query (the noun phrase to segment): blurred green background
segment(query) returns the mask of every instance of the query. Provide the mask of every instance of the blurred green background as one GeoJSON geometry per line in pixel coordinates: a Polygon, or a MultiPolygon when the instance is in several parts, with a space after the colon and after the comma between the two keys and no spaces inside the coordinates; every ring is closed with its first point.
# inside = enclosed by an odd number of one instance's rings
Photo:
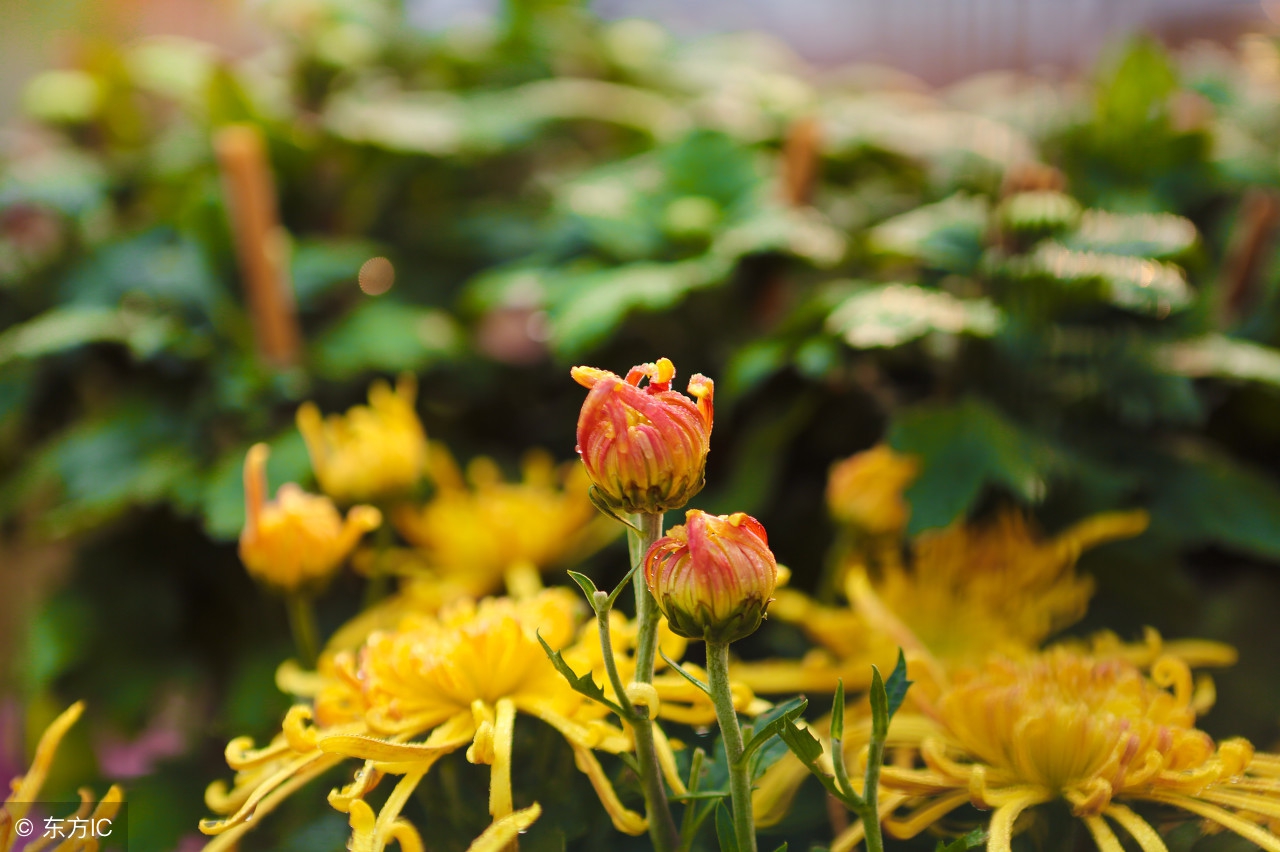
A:
{"type": "MultiPolygon", "coordinates": [[[[232,735],[270,736],[286,707],[272,674],[291,649],[282,608],[247,579],[234,552],[243,514],[241,466],[250,443],[271,442],[271,481],[315,484],[292,416],[306,398],[333,412],[361,401],[372,378],[417,373],[422,422],[461,459],[490,454],[510,472],[532,446],[570,460],[581,390],[567,377],[573,363],[624,370],[660,356],[717,380],[717,419],[703,509],[758,515],[799,588],[815,589],[834,532],[822,500],[829,465],[880,440],[923,458],[924,476],[910,489],[912,533],[1021,504],[1050,532],[1098,511],[1141,506],[1153,515],[1148,533],[1084,558],[1100,589],[1082,631],[1106,627],[1135,639],[1143,626],[1235,643],[1241,664],[1217,677],[1220,699],[1205,728],[1268,746],[1280,738],[1280,629],[1280,270],[1272,248],[1280,207],[1280,49],[1266,34],[1170,51],[1149,38],[1113,45],[1078,79],[998,71],[936,87],[879,67],[810,68],[783,43],[751,33],[678,39],[648,20],[603,21],[576,2],[511,2],[490,22],[429,31],[404,25],[402,8],[375,0],[270,0],[251,10],[180,12],[187,37],[143,37],[108,15],[93,36],[67,40],[57,71],[36,73],[48,55],[6,30],[6,63],[12,112],[0,153],[0,691],[11,725],[0,725],[0,777],[21,771],[24,746],[70,700],[87,699],[89,714],[59,758],[56,789],[117,779],[127,787],[136,849],[197,848],[204,786],[227,774],[221,750],[232,735]],[[233,122],[260,128],[276,184],[304,348],[292,367],[269,367],[256,348],[212,138],[233,122]],[[382,296],[362,293],[356,271],[374,255],[394,263],[396,284],[382,296]]],[[[544,754],[520,771],[563,794],[560,822],[526,845],[611,844],[607,822],[583,803],[568,751],[521,730],[544,754]]],[[[323,782],[249,837],[244,849],[342,849],[345,822],[323,806],[323,782]]],[[[422,805],[446,848],[463,848],[486,821],[481,809],[435,806],[487,782],[459,757],[428,778],[422,805]]],[[[344,575],[320,601],[322,626],[330,631],[358,610],[363,581],[344,575]]],[[[5,3],[2,13],[36,33],[93,7],[5,3]]],[[[745,656],[803,652],[799,633],[774,624],[743,646],[745,656]]],[[[780,827],[797,849],[830,836],[817,804],[780,827]]],[[[624,559],[620,545],[593,557],[594,576],[615,578],[624,559]]]]}

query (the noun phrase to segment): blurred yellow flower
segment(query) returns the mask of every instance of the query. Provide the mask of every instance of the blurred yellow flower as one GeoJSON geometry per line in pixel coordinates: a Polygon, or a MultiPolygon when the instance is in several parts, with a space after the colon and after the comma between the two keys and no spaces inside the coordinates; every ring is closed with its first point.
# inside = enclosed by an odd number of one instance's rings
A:
{"type": "MultiPolygon", "coordinates": [[[[231,849],[237,838],[301,785],[348,758],[364,762],[349,785],[329,795],[330,805],[351,816],[353,850],[380,851],[394,837],[405,848],[421,848],[416,830],[400,816],[400,810],[427,771],[442,757],[465,747],[468,761],[490,765],[490,813],[499,822],[514,812],[511,778],[513,726],[517,712],[536,717],[557,730],[573,749],[576,766],[588,777],[617,828],[631,835],[645,832],[645,818],[622,804],[593,751],[620,753],[632,748],[631,733],[607,721],[609,710],[572,690],[551,664],[537,640],[537,633],[553,648],[562,648],[565,661],[577,672],[590,672],[610,695],[594,623],[582,624],[584,609],[572,593],[560,587],[523,599],[495,598],[457,601],[436,615],[410,614],[395,631],[374,632],[358,651],[325,655],[315,676],[282,669],[281,680],[313,700],[290,709],[281,732],[267,747],[255,750],[249,737],[233,740],[227,747],[227,763],[238,772],[232,790],[217,782],[206,792],[206,804],[226,819],[203,821],[200,830],[216,836],[206,850],[231,849]],[[385,774],[400,778],[377,816],[363,798],[385,774]]],[[[649,704],[660,716],[707,725],[714,719],[714,709],[704,695],[695,699],[669,679],[656,680],[649,704]]],[[[624,683],[633,675],[635,627],[618,615],[613,640],[624,683]]],[[[665,652],[674,659],[684,652],[685,642],[664,629],[661,640],[665,652]]],[[[678,786],[670,745],[662,741],[659,754],[670,781],[678,786]]],[[[760,710],[752,695],[739,687],[735,695],[742,710],[760,710]]]]}
{"type": "Polygon", "coordinates": [[[587,493],[591,482],[580,464],[555,465],[551,455],[541,450],[530,451],[523,460],[521,481],[505,481],[498,466],[490,458],[478,457],[468,465],[465,479],[445,447],[435,443],[430,446],[430,473],[437,491],[423,506],[402,505],[391,515],[396,528],[418,551],[424,565],[438,578],[478,596],[495,592],[506,578],[512,584],[536,582],[536,573],[576,563],[616,537],[621,527],[595,510],[587,493]],[[520,579],[521,572],[534,575],[520,579]]]}
{"type": "Polygon", "coordinates": [[[885,444],[881,444],[836,463],[830,470],[827,489],[828,507],[833,519],[871,535],[897,535],[904,530],[910,515],[910,507],[904,498],[905,489],[919,476],[921,462],[915,457],[897,453],[885,444]]]}
{"type": "MultiPolygon", "coordinates": [[[[24,844],[30,839],[19,834],[18,822],[26,817],[32,803],[37,801],[61,740],[83,713],[84,704],[78,701],[57,717],[41,735],[31,767],[25,775],[12,779],[9,794],[0,807],[0,852],[9,852],[16,847],[20,838],[24,844]]],[[[64,823],[73,819],[100,821],[114,819],[123,801],[123,791],[114,784],[96,807],[88,790],[80,790],[81,806],[74,814],[62,818],[64,823]]],[[[48,852],[67,852],[88,848],[85,839],[68,837],[55,845],[40,847],[48,852]]],[[[35,839],[30,847],[34,849],[39,840],[35,839]]]]}
{"type": "Polygon", "coordinates": [[[427,460],[427,444],[424,430],[415,410],[416,382],[410,374],[401,375],[394,392],[384,381],[375,382],[369,389],[369,406],[354,406],[344,415],[332,415],[324,419],[314,403],[306,403],[297,411],[297,424],[305,440],[316,476],[323,491],[339,503],[346,505],[362,502],[378,503],[406,495],[418,486],[425,472],[427,460]]]}
{"type": "Polygon", "coordinates": [[[1280,838],[1257,824],[1280,814],[1280,786],[1276,778],[1277,756],[1255,754],[1249,742],[1237,738],[1217,744],[1195,725],[1194,691],[1189,667],[1181,660],[1165,656],[1154,663],[1149,674],[1119,658],[1099,659],[1060,647],[1020,660],[996,657],[980,667],[958,671],[937,702],[933,732],[921,736],[915,764],[885,766],[880,777],[884,789],[905,795],[906,813],[885,818],[885,830],[899,839],[913,836],[968,801],[992,812],[988,850],[1009,852],[1015,824],[1024,810],[1062,798],[1089,829],[1101,852],[1120,852],[1122,848],[1112,824],[1126,831],[1144,852],[1162,852],[1166,847],[1150,824],[1125,804],[1140,800],[1175,807],[1229,830],[1271,852],[1280,852],[1280,838]]]}
{"type": "Polygon", "coordinates": [[[244,566],[255,579],[282,591],[313,590],[327,581],[363,535],[381,525],[381,512],[370,506],[353,506],[344,520],[329,498],[305,493],[296,484],[288,483],[280,487],[275,500],[266,501],[267,485],[265,471],[269,450],[264,443],[250,448],[245,460],[244,481],[246,500],[246,522],[240,538],[239,551],[244,566]]]}
{"type": "Polygon", "coordinates": [[[942,669],[983,660],[991,653],[1024,654],[1038,649],[1046,638],[1082,618],[1093,589],[1092,579],[1075,574],[1076,561],[1084,550],[1111,540],[1137,535],[1147,527],[1147,513],[1140,511],[1106,513],[1091,517],[1049,540],[1040,539],[1022,514],[1009,510],[982,525],[957,524],[916,538],[909,567],[889,558],[873,572],[857,563],[847,573],[843,587],[850,604],[844,607],[822,606],[795,590],[779,589],[770,616],[799,625],[819,647],[802,660],[743,664],[736,675],[758,692],[832,691],[837,677],[843,677],[848,687],[866,686],[872,664],[891,667],[900,646],[913,658],[942,669]]]}

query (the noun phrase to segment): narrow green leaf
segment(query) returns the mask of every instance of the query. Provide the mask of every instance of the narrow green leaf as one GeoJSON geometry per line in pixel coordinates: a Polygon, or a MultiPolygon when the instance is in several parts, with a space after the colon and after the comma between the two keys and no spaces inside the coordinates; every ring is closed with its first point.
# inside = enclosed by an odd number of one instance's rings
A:
{"type": "Polygon", "coordinates": [[[667,656],[663,650],[659,647],[658,651],[663,660],[675,671],[696,687],[709,696],[711,695],[709,686],[698,679],[686,670],[678,663],[667,656]]]}
{"type": "Polygon", "coordinates": [[[886,691],[888,716],[891,719],[901,706],[908,690],[914,682],[907,679],[907,667],[902,649],[900,649],[897,662],[884,686],[886,691]]]}
{"type": "Polygon", "coordinates": [[[784,841],[781,845],[774,850],[774,852],[787,852],[788,848],[788,843],[784,841]]]}
{"type": "Polygon", "coordinates": [[[833,777],[820,770],[816,762],[823,752],[822,744],[806,729],[799,728],[794,722],[788,722],[778,734],[791,750],[831,794],[853,811],[863,805],[861,798],[840,789],[833,777]]]}
{"type": "Polygon", "coordinates": [[[872,736],[874,741],[883,742],[887,736],[889,720],[888,700],[885,687],[878,668],[872,665],[872,681],[869,692],[869,696],[872,714],[872,736]]]}
{"type": "Polygon", "coordinates": [[[539,642],[556,669],[575,691],[608,707],[621,717],[627,717],[625,711],[617,704],[607,698],[600,686],[593,681],[589,674],[578,676],[564,660],[560,652],[552,649],[540,635],[536,634],[539,642]]]}
{"type": "Polygon", "coordinates": [[[594,608],[595,606],[595,596],[598,591],[593,581],[587,575],[571,570],[566,572],[573,581],[578,585],[594,608]]]}
{"type": "Polygon", "coordinates": [[[721,802],[716,809],[716,830],[721,852],[745,852],[738,847],[733,819],[728,806],[721,802]]]}
{"type": "Polygon", "coordinates": [[[845,709],[845,697],[843,683],[843,678],[838,678],[837,687],[833,699],[831,718],[831,730],[830,735],[832,740],[843,740],[845,709]]]}

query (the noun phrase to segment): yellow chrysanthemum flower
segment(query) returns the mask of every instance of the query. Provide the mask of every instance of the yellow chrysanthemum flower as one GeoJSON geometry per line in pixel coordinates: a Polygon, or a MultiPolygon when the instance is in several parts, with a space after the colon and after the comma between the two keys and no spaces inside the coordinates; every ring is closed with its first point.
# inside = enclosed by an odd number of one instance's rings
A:
{"type": "Polygon", "coordinates": [[[899,838],[911,837],[965,802],[992,811],[988,850],[1009,852],[1017,818],[1029,808],[1063,798],[1088,828],[1102,852],[1122,852],[1113,825],[1126,831],[1144,852],[1166,852],[1157,831],[1125,804],[1142,800],[1176,808],[1236,833],[1271,852],[1280,852],[1280,839],[1257,823],[1280,816],[1280,757],[1256,754],[1249,742],[1235,738],[1218,744],[1195,726],[1196,700],[1190,669],[1184,661],[1166,655],[1155,662],[1149,674],[1120,658],[1100,659],[1059,646],[1022,661],[996,657],[981,667],[959,671],[937,701],[933,731],[920,736],[916,765],[884,767],[880,782],[909,810],[885,819],[885,831],[899,838]]]}
{"type": "Polygon", "coordinates": [[[383,381],[376,382],[369,388],[369,406],[354,406],[344,415],[332,415],[324,419],[314,403],[306,403],[297,411],[297,423],[306,443],[314,471],[323,491],[339,503],[346,505],[365,502],[378,503],[406,495],[418,486],[426,470],[427,446],[425,431],[414,409],[416,382],[410,374],[401,376],[394,391],[383,381]]]}
{"type": "MultiPolygon", "coordinates": [[[[476,596],[493,593],[505,579],[518,586],[521,573],[540,572],[581,560],[617,536],[620,526],[597,512],[588,496],[590,481],[579,463],[557,466],[548,452],[534,449],[524,457],[521,482],[505,481],[496,463],[482,456],[469,463],[465,480],[449,452],[438,444],[430,445],[430,472],[437,491],[423,507],[403,505],[392,516],[397,529],[418,551],[426,568],[439,578],[456,583],[476,596]]],[[[535,577],[524,577],[526,584],[535,577]]]]}
{"type": "Polygon", "coordinates": [[[1102,543],[1139,534],[1146,528],[1147,514],[1140,511],[1108,513],[1091,517],[1049,540],[1039,538],[1022,514],[1008,510],[984,525],[959,524],[924,534],[913,542],[910,567],[889,559],[874,572],[855,564],[846,574],[844,588],[849,607],[822,606],[801,593],[787,589],[779,590],[770,617],[798,624],[819,647],[802,660],[741,665],[736,675],[757,691],[769,693],[831,692],[838,677],[854,688],[867,685],[871,664],[891,667],[900,646],[912,656],[938,662],[943,668],[983,660],[989,653],[1022,654],[1038,649],[1045,639],[1082,617],[1094,587],[1091,578],[1076,575],[1075,565],[1082,551],[1102,543]]]}
{"type": "MultiPolygon", "coordinates": [[[[551,589],[521,600],[503,598],[457,602],[435,615],[410,615],[396,631],[374,632],[359,650],[324,657],[314,679],[292,672],[284,677],[295,688],[313,693],[313,702],[292,707],[280,734],[264,749],[255,750],[247,737],[228,744],[227,763],[238,772],[233,790],[215,782],[206,793],[208,807],[229,817],[202,822],[200,830],[217,836],[205,849],[227,849],[259,818],[309,780],[349,758],[364,762],[350,784],[329,794],[330,805],[349,815],[353,831],[350,848],[362,852],[382,850],[393,837],[405,848],[418,841],[416,830],[400,816],[400,809],[422,778],[441,757],[465,747],[468,761],[491,765],[490,812],[499,822],[513,812],[511,773],[513,727],[517,712],[534,716],[558,730],[572,748],[578,768],[588,777],[618,830],[631,834],[644,833],[645,819],[621,803],[593,752],[621,753],[632,748],[631,733],[607,721],[608,709],[574,692],[555,670],[537,640],[538,633],[552,647],[562,647],[565,660],[576,672],[590,672],[610,695],[594,623],[581,624],[583,608],[567,589],[551,589]],[[386,775],[400,776],[395,789],[376,816],[363,797],[386,775]]],[[[708,725],[714,718],[714,708],[701,692],[695,698],[663,677],[644,698],[659,716],[708,725]]],[[[612,639],[624,683],[632,676],[635,629],[619,616],[612,639]]],[[[673,659],[683,653],[685,641],[664,630],[663,649],[673,659]]],[[[677,786],[670,746],[663,741],[658,751],[669,780],[677,786]]],[[[739,689],[739,706],[748,712],[761,709],[749,691],[739,689]]]]}
{"type": "MultiPolygon", "coordinates": [[[[61,740],[83,713],[84,704],[78,701],[56,718],[42,734],[29,772],[10,781],[10,793],[0,807],[0,852],[9,852],[19,843],[18,822],[26,817],[31,804],[37,800],[61,740]]],[[[81,805],[78,811],[62,820],[89,819],[94,821],[114,819],[123,801],[123,791],[114,784],[95,807],[91,792],[84,789],[80,790],[81,805]]],[[[85,840],[81,838],[68,838],[52,846],[41,846],[47,852],[65,852],[85,848],[85,840]]],[[[41,842],[33,840],[31,848],[41,842]]]]}
{"type": "Polygon", "coordinates": [[[280,487],[275,500],[266,501],[267,486],[265,468],[269,452],[267,445],[257,444],[250,448],[245,460],[244,483],[246,502],[246,522],[240,538],[239,553],[246,570],[257,580],[285,592],[316,588],[325,583],[353,549],[361,536],[381,525],[381,512],[370,506],[353,506],[344,520],[328,497],[308,494],[291,482],[280,487]]]}
{"type": "Polygon", "coordinates": [[[905,490],[920,474],[919,458],[897,453],[887,445],[881,444],[836,463],[830,471],[826,496],[829,510],[834,519],[869,535],[897,535],[904,530],[910,515],[910,507],[904,497],[905,490]]]}

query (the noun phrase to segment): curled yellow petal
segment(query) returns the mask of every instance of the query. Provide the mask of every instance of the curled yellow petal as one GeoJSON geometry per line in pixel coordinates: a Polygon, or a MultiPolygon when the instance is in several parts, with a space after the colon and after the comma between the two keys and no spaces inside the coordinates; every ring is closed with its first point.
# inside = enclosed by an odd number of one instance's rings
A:
{"type": "Polygon", "coordinates": [[[571,743],[574,753],[576,767],[587,776],[610,817],[615,828],[628,835],[639,836],[647,830],[647,820],[639,814],[626,808],[619,799],[603,769],[590,749],[571,743]]]}
{"type": "Polygon", "coordinates": [[[529,807],[519,810],[497,820],[486,829],[468,848],[467,852],[501,852],[521,833],[527,830],[541,815],[540,804],[535,803],[529,807]]]}
{"type": "Polygon", "coordinates": [[[497,701],[492,743],[493,758],[490,773],[490,797],[489,806],[490,814],[496,818],[504,817],[512,812],[511,764],[516,708],[510,698],[504,698],[497,701]]]}

